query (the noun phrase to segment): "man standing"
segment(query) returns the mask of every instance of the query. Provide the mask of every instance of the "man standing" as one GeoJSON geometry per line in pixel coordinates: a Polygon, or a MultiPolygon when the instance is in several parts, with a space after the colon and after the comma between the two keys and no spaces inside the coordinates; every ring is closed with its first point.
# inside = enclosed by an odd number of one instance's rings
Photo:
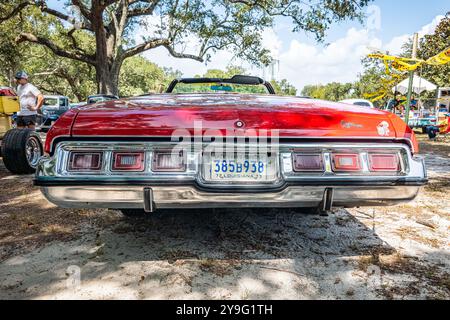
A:
{"type": "Polygon", "coordinates": [[[15,78],[18,85],[17,89],[17,93],[19,97],[20,107],[20,111],[17,118],[17,128],[24,128],[35,129],[37,115],[37,111],[41,108],[43,104],[44,98],[42,94],[35,86],[28,82],[28,75],[24,71],[20,71],[16,73],[15,78]]]}

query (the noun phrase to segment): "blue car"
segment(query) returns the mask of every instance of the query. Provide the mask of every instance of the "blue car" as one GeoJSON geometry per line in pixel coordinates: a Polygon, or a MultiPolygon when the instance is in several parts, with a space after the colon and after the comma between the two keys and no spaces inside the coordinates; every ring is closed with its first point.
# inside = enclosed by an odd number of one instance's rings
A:
{"type": "Polygon", "coordinates": [[[37,125],[35,130],[44,132],[48,131],[54,122],[63,114],[70,109],[69,102],[69,98],[65,96],[51,95],[45,95],[44,98],[43,106],[41,110],[41,114],[38,117],[37,125]]]}

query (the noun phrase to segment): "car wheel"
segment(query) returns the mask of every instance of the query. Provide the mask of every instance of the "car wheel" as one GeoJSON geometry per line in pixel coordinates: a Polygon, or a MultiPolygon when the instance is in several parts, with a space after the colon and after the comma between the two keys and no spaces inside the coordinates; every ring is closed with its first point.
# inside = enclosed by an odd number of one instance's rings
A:
{"type": "Polygon", "coordinates": [[[144,217],[146,214],[144,210],[142,209],[122,209],[120,210],[122,214],[122,215],[128,218],[137,218],[144,217]]]}
{"type": "Polygon", "coordinates": [[[429,139],[435,139],[437,136],[437,131],[432,129],[428,130],[428,133],[429,139]]]}
{"type": "Polygon", "coordinates": [[[5,167],[11,172],[15,174],[29,174],[34,173],[38,164],[39,160],[43,154],[43,147],[39,135],[30,129],[12,129],[7,132],[3,138],[2,145],[2,154],[5,167]]]}

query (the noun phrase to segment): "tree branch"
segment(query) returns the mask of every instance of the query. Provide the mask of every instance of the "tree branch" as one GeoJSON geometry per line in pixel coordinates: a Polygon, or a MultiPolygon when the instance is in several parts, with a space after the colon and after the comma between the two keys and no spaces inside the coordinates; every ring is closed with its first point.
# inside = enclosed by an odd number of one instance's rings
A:
{"type": "Polygon", "coordinates": [[[158,0],[154,0],[150,6],[146,7],[141,7],[133,9],[131,9],[128,11],[128,15],[130,18],[145,15],[152,15],[155,9],[159,2],[158,0]]]}
{"type": "Polygon", "coordinates": [[[169,43],[169,39],[152,39],[145,42],[144,43],[128,49],[124,51],[124,58],[127,58],[138,54],[151,49],[161,46],[163,46],[169,43]]]}
{"type": "Polygon", "coordinates": [[[84,54],[85,54],[85,51],[81,48],[79,47],[78,43],[75,38],[73,34],[77,29],[73,28],[72,29],[71,28],[67,34],[67,35],[70,39],[74,48],[75,49],[84,54]]]}
{"type": "Polygon", "coordinates": [[[59,56],[64,57],[94,65],[96,64],[95,57],[88,55],[78,53],[70,52],[58,46],[48,39],[28,33],[22,33],[16,38],[16,42],[19,43],[26,41],[39,44],[44,46],[48,48],[55,54],[59,56]]]}
{"type": "Polygon", "coordinates": [[[77,6],[80,10],[81,14],[87,19],[90,20],[91,18],[91,13],[82,2],[83,1],[77,0],[72,0],[73,5],[77,6]]]}
{"type": "Polygon", "coordinates": [[[178,58],[183,58],[195,60],[200,62],[204,61],[203,57],[204,53],[203,47],[199,55],[189,54],[178,52],[173,48],[172,43],[169,39],[162,39],[156,38],[158,39],[152,39],[147,41],[142,44],[136,46],[125,50],[123,57],[125,59],[138,54],[154,48],[162,46],[165,47],[172,56],[178,58]]]}
{"type": "Polygon", "coordinates": [[[44,85],[43,84],[39,84],[38,86],[40,89],[41,90],[45,92],[43,93],[47,92],[49,94],[55,94],[55,93],[62,96],[64,96],[66,95],[62,92],[58,90],[53,87],[51,89],[49,88],[44,87],[44,85]]]}
{"type": "MultiPolygon", "coordinates": [[[[44,6],[40,8],[42,11],[54,16],[62,20],[64,20],[75,26],[76,24],[77,26],[77,22],[75,18],[68,15],[62,13],[58,11],[47,7],[48,6],[44,6]]],[[[82,29],[88,30],[92,31],[92,25],[89,23],[83,22],[78,26],[82,29]]]]}
{"type": "Polygon", "coordinates": [[[33,3],[26,1],[28,2],[23,2],[16,6],[10,13],[3,17],[0,17],[0,24],[9,19],[13,17],[19,13],[28,6],[31,5],[33,5],[33,3]]]}
{"type": "Polygon", "coordinates": [[[116,2],[118,1],[116,0],[103,0],[102,5],[104,7],[106,7],[115,3],[116,2]]]}
{"type": "Polygon", "coordinates": [[[195,60],[200,62],[204,62],[203,53],[198,54],[200,55],[187,54],[174,51],[176,50],[169,44],[164,44],[163,46],[167,49],[172,56],[176,58],[183,58],[195,60]]]}

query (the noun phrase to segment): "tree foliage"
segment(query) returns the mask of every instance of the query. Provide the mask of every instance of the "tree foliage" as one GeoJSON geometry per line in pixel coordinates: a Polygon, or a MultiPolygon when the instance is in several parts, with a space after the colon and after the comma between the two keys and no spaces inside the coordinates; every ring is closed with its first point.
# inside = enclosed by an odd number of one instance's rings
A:
{"type": "MultiPolygon", "coordinates": [[[[236,75],[251,75],[244,67],[229,65],[225,70],[215,69],[209,69],[203,74],[194,75],[198,78],[211,78],[228,79],[236,75]]],[[[275,91],[279,95],[296,95],[297,89],[285,79],[278,81],[270,81],[275,91]]],[[[211,92],[211,84],[194,84],[196,85],[188,84],[178,84],[175,89],[177,93],[207,92],[211,92]]],[[[227,84],[232,87],[232,91],[236,93],[244,93],[267,94],[266,86],[260,85],[251,86],[249,85],[227,84]]]]}
{"type": "Polygon", "coordinates": [[[119,87],[119,96],[133,96],[153,92],[162,92],[167,86],[167,82],[170,81],[167,76],[164,69],[161,68],[155,64],[140,56],[135,56],[125,61],[120,74],[119,87]]]}
{"type": "MultiPolygon", "coordinates": [[[[362,62],[364,70],[358,77],[357,81],[352,83],[342,84],[331,83],[326,85],[313,85],[305,86],[302,91],[302,95],[310,96],[316,98],[337,101],[347,98],[364,98],[366,94],[380,93],[384,92],[388,94],[374,104],[381,106],[385,104],[394,94],[391,89],[396,83],[391,83],[392,77],[386,74],[385,66],[381,60],[377,59],[363,58],[362,62]]],[[[447,13],[445,18],[439,23],[433,33],[420,39],[417,56],[421,59],[425,60],[441,52],[450,46],[450,13],[447,13]]],[[[450,86],[450,64],[435,66],[425,64],[415,72],[419,75],[440,87],[446,87],[450,86]]],[[[411,57],[412,49],[412,38],[403,44],[400,56],[407,57],[411,57]]],[[[436,92],[426,92],[421,94],[421,98],[435,98],[436,92]]],[[[404,74],[402,80],[406,78],[408,74],[404,74]]]]}
{"type": "MultiPolygon", "coordinates": [[[[434,33],[430,35],[425,35],[420,41],[418,52],[418,58],[427,59],[441,52],[450,46],[450,12],[448,12],[443,20],[437,26],[434,33]]],[[[450,86],[450,63],[445,65],[438,66],[424,65],[420,71],[421,76],[441,87],[450,86]]]]}
{"type": "Polygon", "coordinates": [[[304,87],[302,91],[302,95],[317,99],[327,100],[332,101],[338,101],[346,99],[352,97],[352,91],[353,87],[351,83],[347,83],[343,84],[335,82],[324,85],[309,85],[304,87]]]}
{"type": "MultiPolygon", "coordinates": [[[[201,75],[197,75],[197,77],[224,78],[230,78],[235,75],[250,75],[246,69],[242,67],[230,65],[225,70],[215,69],[209,69],[205,74],[201,75]]],[[[297,89],[285,79],[278,81],[274,80],[270,81],[276,93],[280,95],[288,95],[295,96],[297,92],[297,89]]],[[[254,87],[253,89],[246,86],[245,88],[245,92],[265,93],[264,89],[260,87],[254,87]]]]}
{"type": "MultiPolygon", "coordinates": [[[[359,80],[355,83],[356,91],[362,95],[379,91],[385,90],[388,94],[377,104],[382,105],[395,95],[391,90],[394,85],[385,88],[382,84],[387,82],[390,78],[386,74],[384,65],[379,60],[367,59],[363,59],[363,64],[365,69],[363,73],[359,75],[359,80]]],[[[424,60],[434,56],[450,46],[450,11],[446,15],[437,26],[435,30],[432,34],[426,35],[420,39],[418,48],[417,57],[424,60]]],[[[435,66],[424,64],[416,72],[416,74],[433,83],[440,87],[450,86],[450,64],[435,66]]],[[[403,44],[400,56],[405,57],[411,57],[412,53],[412,37],[403,44]]],[[[421,98],[435,98],[436,92],[425,92],[421,94],[421,98]]],[[[402,79],[407,78],[406,73],[402,79]]]]}
{"type": "Polygon", "coordinates": [[[267,64],[270,60],[269,51],[262,46],[262,33],[273,25],[275,17],[283,16],[293,21],[293,32],[302,30],[312,33],[319,42],[324,39],[325,33],[332,23],[350,19],[361,19],[363,15],[362,10],[371,0],[232,0],[146,0],[75,0],[67,1],[68,9],[64,11],[59,11],[47,6],[46,1],[40,0],[12,0],[0,5],[0,24],[12,21],[17,24],[19,34],[17,41],[22,44],[31,43],[38,44],[50,50],[53,55],[83,63],[94,69],[99,92],[118,94],[120,71],[125,60],[145,51],[160,47],[165,48],[172,57],[207,61],[215,51],[225,49],[234,52],[235,56],[256,64],[267,64]],[[37,11],[36,19],[25,28],[18,21],[22,15],[26,16],[37,11]],[[139,30],[144,30],[141,42],[136,40],[135,33],[139,30]]]}

